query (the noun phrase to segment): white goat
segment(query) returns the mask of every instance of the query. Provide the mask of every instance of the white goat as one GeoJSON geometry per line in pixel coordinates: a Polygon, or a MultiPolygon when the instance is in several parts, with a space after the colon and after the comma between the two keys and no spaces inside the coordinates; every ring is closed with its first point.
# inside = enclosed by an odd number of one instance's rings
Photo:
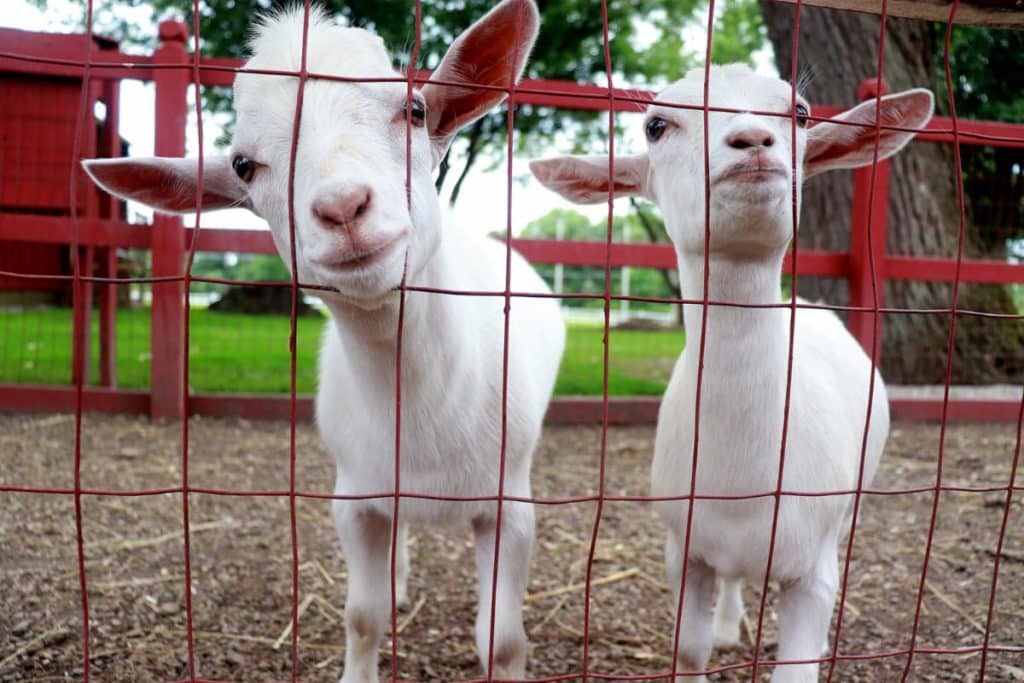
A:
{"type": "MultiPolygon", "coordinates": [[[[336,495],[371,498],[334,500],[333,513],[348,567],[344,682],[377,681],[378,647],[388,627],[391,605],[389,561],[395,486],[396,356],[400,285],[406,260],[409,286],[497,293],[491,296],[464,296],[410,291],[407,295],[402,353],[400,474],[402,492],[428,496],[485,497],[498,494],[501,436],[506,247],[490,239],[442,233],[440,208],[431,177],[456,132],[505,99],[505,91],[521,74],[537,33],[539,17],[532,0],[505,0],[460,36],[450,48],[432,78],[465,86],[428,84],[407,99],[407,84],[310,80],[306,82],[294,174],[298,280],[336,289],[318,292],[331,313],[320,356],[317,420],[321,435],[337,464],[336,495]],[[411,159],[406,158],[407,116],[411,117],[411,159]],[[407,200],[407,163],[412,167],[407,200]]],[[[203,177],[203,208],[244,205],[269,221],[280,255],[290,264],[288,201],[289,160],[298,78],[240,72],[235,84],[236,132],[229,157],[206,160],[203,177]]],[[[504,494],[529,498],[531,462],[564,345],[564,325],[555,299],[517,297],[512,301],[508,353],[507,437],[504,494]]],[[[522,611],[534,531],[534,512],[531,504],[507,502],[502,506],[492,674],[499,678],[523,678],[527,652],[522,611]]],[[[479,584],[476,642],[485,669],[490,651],[491,596],[498,504],[493,500],[448,502],[415,497],[401,499],[396,593],[405,602],[408,565],[405,522],[472,522],[479,584]]],[[[128,159],[86,163],[91,176],[109,192],[169,211],[194,210],[197,191],[196,160],[128,159]]],[[[332,26],[319,10],[309,18],[308,72],[360,78],[397,77],[381,38],[366,30],[332,26]]],[[[300,67],[303,16],[301,8],[273,16],[257,27],[247,68],[297,72],[300,67]]],[[[517,253],[511,260],[511,291],[550,294],[544,282],[517,253]]]]}
{"type": "MultiPolygon", "coordinates": [[[[805,178],[829,169],[869,165],[874,157],[876,102],[868,101],[832,120],[868,124],[868,128],[828,122],[807,129],[808,103],[798,95],[793,111],[791,86],[782,80],[758,75],[740,64],[710,69],[710,105],[739,111],[709,113],[710,244],[705,245],[704,111],[653,104],[646,114],[647,155],[614,158],[614,182],[609,183],[608,157],[567,157],[534,162],[532,169],[541,182],[574,202],[606,201],[608,193],[645,196],[659,204],[678,255],[682,297],[699,300],[704,295],[705,249],[709,250],[708,299],[747,306],[780,304],[781,265],[793,232],[793,191],[805,178]],[[754,115],[749,111],[777,112],[782,116],[754,115]],[[795,143],[796,177],[791,174],[795,143]]],[[[712,305],[708,310],[701,397],[696,495],[738,496],[773,492],[778,481],[790,335],[790,309],[712,305]]],[[[787,492],[849,491],[857,487],[871,372],[870,360],[835,315],[825,310],[797,309],[790,411],[782,489],[787,492]]],[[[687,559],[683,556],[689,501],[676,499],[656,505],[668,528],[666,559],[669,581],[678,596],[684,560],[688,560],[677,653],[683,670],[705,670],[713,644],[737,644],[742,613],[741,579],[762,582],[767,565],[774,496],[747,499],[696,500],[687,559]],[[711,604],[717,574],[720,598],[713,612],[711,604]]],[[[852,495],[782,497],[770,578],[781,583],[778,661],[815,659],[822,656],[837,588],[837,543],[850,526],[852,495]]],[[[684,306],[688,344],[675,367],[660,410],[652,471],[652,494],[663,498],[690,495],[702,306],[684,306]]],[[[882,125],[918,128],[930,119],[934,101],[928,90],[914,90],[881,98],[882,125]]],[[[886,392],[877,372],[861,485],[870,484],[888,435],[889,418],[886,392]]],[[[704,70],[697,69],[659,94],[658,102],[702,106],[704,70]]],[[[777,666],[772,681],[816,681],[818,663],[777,666]]],[[[913,132],[881,131],[878,159],[893,155],[913,136],[913,132]]]]}

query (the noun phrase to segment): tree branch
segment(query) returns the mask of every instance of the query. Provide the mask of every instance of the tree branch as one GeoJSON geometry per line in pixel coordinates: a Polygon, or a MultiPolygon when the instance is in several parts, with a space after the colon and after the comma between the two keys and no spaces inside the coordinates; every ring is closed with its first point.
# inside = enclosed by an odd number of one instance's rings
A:
{"type": "Polygon", "coordinates": [[[435,181],[435,189],[438,194],[440,193],[445,181],[447,175],[450,169],[450,162],[451,146],[449,146],[439,165],[437,178],[435,181]]]}
{"type": "MultiPolygon", "coordinates": [[[[658,232],[648,216],[644,213],[639,204],[634,197],[630,197],[630,203],[640,221],[641,224],[648,237],[649,241],[653,243],[661,242],[658,232]]],[[[672,294],[674,298],[681,299],[681,290],[679,284],[673,281],[671,271],[666,269],[659,269],[659,273],[664,281],[665,285],[672,294]]],[[[683,323],[682,309],[682,305],[676,307],[676,312],[677,322],[681,327],[683,323]]]]}
{"type": "Polygon", "coordinates": [[[474,163],[480,148],[480,141],[483,130],[483,117],[474,123],[470,133],[466,162],[464,167],[457,180],[453,188],[449,202],[451,207],[456,204],[463,183],[470,169],[474,163]]]}

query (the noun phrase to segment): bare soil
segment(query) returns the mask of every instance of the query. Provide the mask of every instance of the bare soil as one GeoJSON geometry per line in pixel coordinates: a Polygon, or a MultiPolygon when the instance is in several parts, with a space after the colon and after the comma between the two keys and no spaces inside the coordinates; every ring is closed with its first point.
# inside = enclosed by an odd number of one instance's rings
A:
{"type": "MultiPolygon", "coordinates": [[[[538,532],[525,615],[531,646],[529,675],[579,680],[583,672],[663,681],[670,665],[674,605],[661,568],[662,532],[649,503],[606,501],[601,512],[592,572],[588,662],[584,662],[583,582],[599,506],[592,502],[538,505],[538,532]]],[[[189,678],[183,540],[183,495],[176,491],[133,496],[83,495],[81,505],[90,629],[90,668],[92,681],[169,681],[189,678]]],[[[192,493],[189,499],[195,675],[207,679],[239,681],[291,680],[292,662],[288,629],[291,620],[293,571],[289,496],[192,493]]],[[[918,634],[911,681],[978,680],[998,534],[1003,518],[1016,438],[1013,425],[950,425],[945,438],[943,484],[1002,491],[941,493],[918,634]],[[931,654],[927,650],[953,648],[960,654],[931,654]]],[[[82,604],[73,495],[0,491],[0,681],[65,681],[83,677],[82,604]]],[[[875,658],[838,661],[833,681],[895,681],[904,673],[935,493],[927,492],[867,496],[856,533],[839,653],[875,658]]],[[[466,680],[482,676],[473,647],[474,569],[468,529],[422,529],[412,531],[411,606],[399,612],[398,671],[403,679],[426,681],[466,680]]],[[[296,498],[299,606],[298,679],[335,682],[342,671],[345,566],[329,517],[329,500],[296,498]]],[[[148,491],[180,488],[182,427],[126,417],[88,415],[83,419],[81,485],[87,489],[148,491]]],[[[285,423],[195,418],[190,424],[189,480],[192,487],[236,492],[288,490],[289,426],[285,423]]],[[[73,488],[74,417],[0,415],[0,487],[73,488]]],[[[1024,681],[1024,489],[1018,473],[991,621],[990,645],[1014,650],[988,652],[986,680],[1024,681]]],[[[548,427],[535,460],[534,493],[541,500],[595,495],[598,491],[601,431],[598,427],[548,427]]],[[[935,424],[896,424],[874,487],[890,491],[935,486],[940,429],[935,424]]],[[[645,496],[654,429],[613,427],[608,432],[606,494],[645,496]]],[[[310,425],[296,428],[298,490],[329,493],[334,471],[310,425]]],[[[747,630],[742,648],[713,655],[714,667],[752,661],[761,587],[747,586],[747,630]]],[[[774,587],[764,614],[761,659],[775,652],[774,587]]],[[[751,680],[750,665],[711,676],[718,681],[751,680]]],[[[391,672],[389,643],[381,651],[381,672],[391,672]]]]}

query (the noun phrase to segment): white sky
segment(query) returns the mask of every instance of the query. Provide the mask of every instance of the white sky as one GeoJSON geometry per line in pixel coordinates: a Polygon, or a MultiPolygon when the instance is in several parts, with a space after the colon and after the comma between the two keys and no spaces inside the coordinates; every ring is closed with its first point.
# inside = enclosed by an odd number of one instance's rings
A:
{"type": "MultiPolygon", "coordinates": [[[[507,196],[507,164],[503,163],[493,171],[482,170],[490,165],[486,159],[479,159],[464,183],[456,208],[448,210],[446,197],[443,201],[448,227],[485,233],[506,228],[507,196]]],[[[152,84],[123,79],[121,87],[121,136],[130,142],[130,156],[148,156],[153,154],[154,93],[152,84]]],[[[558,207],[569,208],[567,202],[540,186],[528,172],[528,158],[513,156],[512,224],[514,233],[518,233],[526,224],[558,207]]],[[[82,9],[71,0],[49,0],[48,11],[42,12],[23,0],[4,0],[5,8],[0,17],[0,26],[42,31],[66,32],[72,30],[82,9]]],[[[267,228],[262,220],[243,210],[226,210],[204,214],[203,227],[248,228],[267,228]]],[[[642,141],[639,131],[640,115],[622,115],[620,124],[628,127],[624,142],[617,142],[616,151],[625,153],[642,149],[642,141]]],[[[204,153],[213,154],[219,153],[213,143],[221,133],[213,117],[203,117],[204,153]]],[[[707,38],[702,26],[706,24],[706,14],[696,27],[686,32],[687,44],[702,44],[707,38]]],[[[759,71],[775,74],[770,51],[766,50],[754,56],[759,71]]],[[[607,205],[579,206],[573,208],[595,220],[607,215],[607,205]]],[[[149,20],[149,8],[125,8],[125,15],[143,25],[149,20]]],[[[187,154],[196,155],[196,126],[193,114],[189,124],[187,154]]],[[[453,167],[446,185],[450,188],[461,169],[461,160],[453,156],[453,167]]],[[[141,216],[147,217],[151,214],[133,203],[129,206],[141,216]]],[[[629,204],[619,200],[616,212],[624,212],[629,204]]],[[[186,226],[195,220],[186,216],[186,226]]],[[[550,153],[555,156],[559,151],[556,146],[550,153]]]]}

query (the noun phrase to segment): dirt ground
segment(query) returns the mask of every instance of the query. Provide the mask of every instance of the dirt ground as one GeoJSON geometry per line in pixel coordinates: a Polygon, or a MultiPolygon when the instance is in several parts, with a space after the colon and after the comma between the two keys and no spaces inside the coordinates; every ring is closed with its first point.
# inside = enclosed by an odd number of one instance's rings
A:
{"type": "MultiPolygon", "coordinates": [[[[128,497],[84,495],[82,509],[91,633],[91,672],[93,681],[167,681],[188,678],[181,493],[128,497]]],[[[289,638],[292,578],[288,498],[194,493],[190,498],[192,595],[197,676],[238,682],[291,679],[289,638]]],[[[1002,492],[947,492],[942,494],[917,646],[967,649],[960,655],[916,654],[912,681],[977,681],[988,606],[996,540],[1003,515],[1016,434],[1012,425],[950,426],[946,441],[944,484],[974,487],[1005,487],[1002,492]]],[[[0,491],[0,681],[65,681],[82,677],[82,614],[73,501],[71,495],[0,491]]],[[[604,505],[593,571],[589,671],[614,677],[657,676],[669,669],[673,606],[661,564],[662,533],[649,503],[609,502],[604,505]]],[[[867,496],[858,529],[840,648],[842,654],[885,654],[908,647],[933,497],[926,493],[867,496]]],[[[398,665],[402,678],[421,681],[462,680],[480,677],[472,636],[475,584],[469,531],[462,529],[413,529],[410,607],[399,612],[398,665]]],[[[530,675],[577,680],[583,667],[583,579],[597,504],[538,505],[538,535],[524,620],[531,642],[530,675]]],[[[301,498],[297,500],[300,608],[299,679],[335,682],[342,671],[345,567],[330,520],[328,500],[301,498]]],[[[126,417],[84,417],[81,486],[99,489],[156,489],[181,486],[181,427],[126,417]]],[[[198,419],[191,422],[190,485],[238,491],[288,489],[289,428],[285,423],[198,419]]],[[[73,486],[73,417],[0,415],[0,486],[73,486]]],[[[1024,488],[1017,488],[1011,509],[990,642],[1015,651],[989,653],[987,680],[1024,681],[1024,488]]],[[[594,495],[598,483],[599,427],[548,427],[536,458],[533,493],[540,498],[594,495]]],[[[934,485],[940,428],[933,424],[895,424],[875,487],[890,490],[934,485]]],[[[646,495],[653,428],[611,428],[607,448],[607,494],[646,495]]],[[[330,492],[334,471],[310,425],[300,425],[297,432],[299,490],[330,492]]],[[[900,654],[869,660],[839,661],[834,681],[899,681],[907,656],[900,654]]],[[[747,633],[741,650],[714,653],[713,665],[751,661],[760,587],[747,587],[747,633]]],[[[762,658],[774,655],[774,588],[767,604],[762,658]]],[[[711,676],[718,681],[750,680],[749,668],[711,676]]],[[[381,655],[382,674],[390,671],[390,644],[381,655]]]]}

